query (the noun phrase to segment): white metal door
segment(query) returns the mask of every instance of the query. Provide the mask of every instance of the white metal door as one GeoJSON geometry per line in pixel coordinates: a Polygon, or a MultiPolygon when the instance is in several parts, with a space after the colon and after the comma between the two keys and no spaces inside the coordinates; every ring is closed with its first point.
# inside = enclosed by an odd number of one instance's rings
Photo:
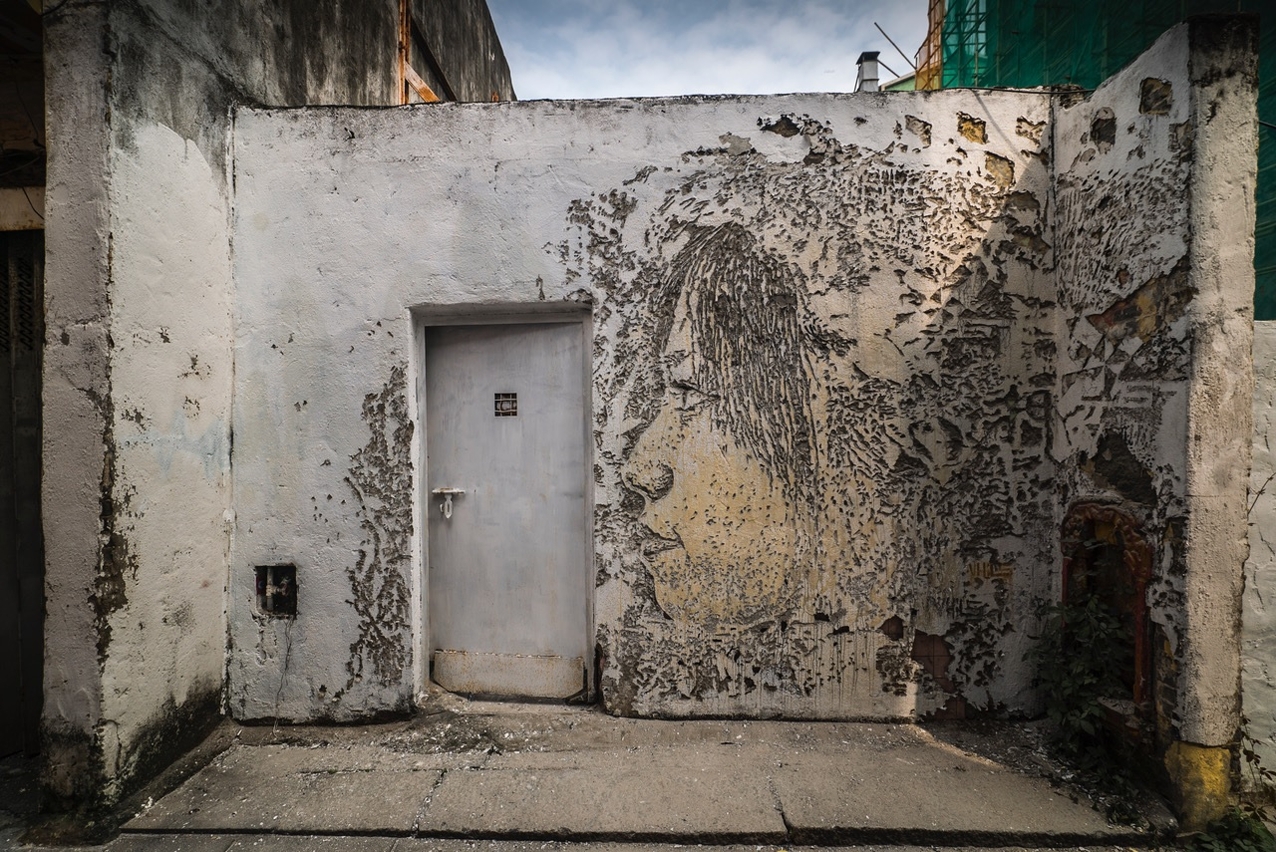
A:
{"type": "Polygon", "coordinates": [[[583,327],[579,322],[429,328],[425,333],[426,429],[428,464],[429,617],[434,680],[451,691],[507,696],[567,697],[582,691],[587,657],[588,593],[585,497],[585,389],[583,327]]]}

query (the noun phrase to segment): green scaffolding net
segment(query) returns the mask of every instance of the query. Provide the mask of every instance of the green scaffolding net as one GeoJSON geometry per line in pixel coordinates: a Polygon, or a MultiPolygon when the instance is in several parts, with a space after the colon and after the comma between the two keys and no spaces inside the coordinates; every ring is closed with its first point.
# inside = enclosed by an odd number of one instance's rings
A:
{"type": "MultiPolygon", "coordinates": [[[[1191,15],[1232,12],[1268,12],[1260,17],[1260,79],[1258,108],[1260,120],[1276,124],[1276,5],[1270,0],[1018,0],[948,0],[942,36],[942,87],[1028,87],[1069,84],[1091,90],[1151,45],[1167,29],[1191,15]]],[[[1260,126],[1255,263],[1256,278],[1255,317],[1261,320],[1276,319],[1276,127],[1260,126]]]]}

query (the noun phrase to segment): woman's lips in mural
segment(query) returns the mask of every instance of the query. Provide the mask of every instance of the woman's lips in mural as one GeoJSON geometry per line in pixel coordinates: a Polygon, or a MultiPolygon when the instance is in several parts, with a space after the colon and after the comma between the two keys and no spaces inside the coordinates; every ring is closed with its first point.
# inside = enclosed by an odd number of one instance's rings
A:
{"type": "Polygon", "coordinates": [[[641,547],[641,551],[644,557],[650,558],[672,549],[681,548],[683,544],[679,538],[666,538],[648,530],[641,547]]]}

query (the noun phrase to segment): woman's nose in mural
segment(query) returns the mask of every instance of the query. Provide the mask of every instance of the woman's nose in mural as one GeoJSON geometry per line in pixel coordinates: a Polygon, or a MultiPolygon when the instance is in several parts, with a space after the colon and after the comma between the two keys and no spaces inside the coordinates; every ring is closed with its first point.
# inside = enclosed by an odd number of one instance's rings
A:
{"type": "Polygon", "coordinates": [[[665,406],[657,417],[638,439],[622,472],[623,481],[630,488],[643,496],[646,504],[641,519],[655,534],[672,539],[676,533],[661,517],[660,504],[673,488],[675,475],[669,459],[668,422],[669,408],[665,406]]]}

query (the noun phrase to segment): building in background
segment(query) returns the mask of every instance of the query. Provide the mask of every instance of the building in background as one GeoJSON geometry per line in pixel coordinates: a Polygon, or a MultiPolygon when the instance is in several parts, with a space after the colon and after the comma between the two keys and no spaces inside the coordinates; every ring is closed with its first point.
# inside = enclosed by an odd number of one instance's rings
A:
{"type": "Polygon", "coordinates": [[[1170,27],[1194,15],[1246,12],[1260,13],[1259,120],[1269,122],[1260,132],[1255,263],[1256,278],[1255,319],[1276,321],[1276,125],[1276,57],[1276,12],[1268,0],[1142,0],[1118,4],[1108,0],[930,0],[927,37],[917,55],[917,89],[1002,87],[1075,86],[1090,91],[1137,56],[1170,27]]]}

